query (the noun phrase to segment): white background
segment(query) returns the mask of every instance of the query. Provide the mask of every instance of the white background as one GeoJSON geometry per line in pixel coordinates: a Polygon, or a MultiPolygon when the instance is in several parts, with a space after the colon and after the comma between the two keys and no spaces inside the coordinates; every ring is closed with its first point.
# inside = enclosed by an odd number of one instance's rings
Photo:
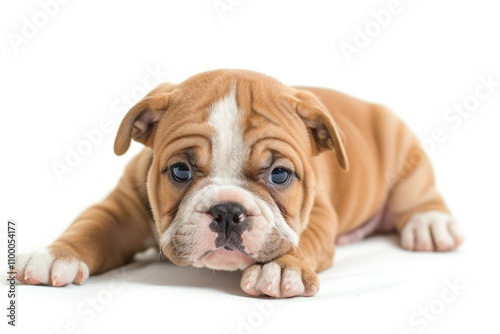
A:
{"type": "MultiPolygon", "coordinates": [[[[473,96],[482,76],[500,82],[499,8],[494,0],[455,1],[401,0],[398,11],[380,31],[371,30],[370,41],[348,60],[340,49],[343,42],[353,45],[358,29],[373,28],[373,13],[388,8],[390,1],[307,1],[221,0],[230,8],[222,14],[215,9],[213,0],[181,1],[71,1],[51,8],[53,17],[46,16],[39,1],[2,2],[0,6],[1,56],[0,66],[1,168],[0,220],[15,219],[18,223],[18,251],[24,251],[51,243],[85,207],[102,199],[116,183],[126,162],[141,148],[136,142],[124,157],[113,155],[114,133],[124,113],[126,95],[138,97],[152,70],[163,72],[163,80],[177,83],[201,71],[219,68],[244,68],[263,72],[289,84],[322,86],[336,89],[360,98],[385,104],[407,121],[423,141],[442,129],[444,141],[435,144],[432,154],[439,186],[453,211],[467,232],[467,241],[460,251],[450,254],[420,255],[399,251],[396,238],[378,238],[337,250],[337,265],[320,276],[323,286],[318,297],[275,302],[273,314],[265,317],[263,324],[248,328],[255,333],[313,328],[320,332],[353,332],[373,330],[382,333],[419,332],[407,317],[439,296],[445,279],[459,278],[468,288],[426,327],[424,332],[497,331],[498,272],[496,262],[500,221],[498,217],[500,93],[499,86],[454,128],[442,118],[447,110],[473,96]],[[54,163],[66,164],[67,153],[86,140],[84,132],[94,130],[107,118],[113,126],[80,162],[59,180],[53,169],[54,163]],[[27,21],[44,26],[29,30],[27,21]],[[370,285],[371,279],[380,279],[382,285],[370,285]],[[402,275],[403,287],[393,283],[402,275]],[[15,47],[14,39],[26,38],[15,47]]],[[[239,274],[216,273],[149,264],[132,270],[137,277],[93,320],[78,327],[83,332],[145,328],[149,325],[161,332],[201,330],[212,333],[237,332],[239,319],[245,319],[254,312],[253,299],[243,297],[238,291],[239,274]],[[178,283],[172,288],[169,283],[141,285],[141,276],[146,280],[155,275],[176,275],[178,283]]],[[[49,288],[19,286],[19,332],[60,333],[71,319],[80,319],[74,310],[79,303],[108,285],[111,276],[88,281],[87,287],[49,288]]],[[[2,228],[2,254],[6,255],[5,238],[6,229],[2,228]]],[[[7,320],[1,311],[2,328],[7,320]]],[[[1,297],[1,310],[8,298],[1,297]]]]}

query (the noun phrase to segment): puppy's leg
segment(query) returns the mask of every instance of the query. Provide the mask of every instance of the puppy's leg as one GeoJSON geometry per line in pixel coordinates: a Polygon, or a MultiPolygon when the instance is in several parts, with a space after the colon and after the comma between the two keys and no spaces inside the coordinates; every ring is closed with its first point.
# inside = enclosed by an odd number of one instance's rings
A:
{"type": "Polygon", "coordinates": [[[324,201],[317,198],[307,227],[301,235],[299,246],[287,254],[265,264],[256,264],[251,266],[244,271],[241,282],[241,288],[247,293],[254,296],[266,295],[277,298],[286,298],[296,296],[313,296],[319,291],[319,281],[316,273],[331,266],[334,254],[334,246],[337,228],[335,210],[324,201]]]}
{"type": "Polygon", "coordinates": [[[144,202],[145,194],[145,174],[141,176],[147,157],[142,153],[131,161],[114,191],[101,203],[90,208],[80,215],[64,233],[49,247],[33,253],[19,255],[17,267],[19,281],[26,284],[43,284],[57,286],[61,286],[71,283],[81,284],[90,275],[104,272],[123,265],[129,261],[135,253],[144,250],[146,246],[146,241],[153,235],[149,224],[152,219],[144,202]]]}
{"type": "Polygon", "coordinates": [[[401,246],[406,249],[420,251],[444,251],[451,250],[459,246],[464,239],[463,234],[457,222],[451,215],[440,193],[436,190],[433,170],[429,159],[419,146],[414,142],[403,161],[406,166],[399,171],[398,178],[392,188],[389,198],[387,220],[394,225],[401,235],[401,246]]]}

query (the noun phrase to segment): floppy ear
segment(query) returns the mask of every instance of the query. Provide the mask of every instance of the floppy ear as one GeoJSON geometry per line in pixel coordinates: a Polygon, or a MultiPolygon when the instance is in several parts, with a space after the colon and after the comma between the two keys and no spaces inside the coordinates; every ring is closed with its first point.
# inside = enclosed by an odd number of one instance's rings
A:
{"type": "Polygon", "coordinates": [[[295,110],[310,132],[313,139],[313,155],[316,155],[326,150],[334,150],[339,164],[346,172],[349,168],[348,160],[344,145],[344,135],[326,108],[316,96],[308,91],[298,90],[296,94],[296,103],[295,110]]]}
{"type": "Polygon", "coordinates": [[[131,139],[142,143],[147,146],[152,147],[154,138],[154,134],[156,130],[156,126],[169,106],[170,98],[170,91],[173,85],[169,84],[161,84],[134,106],[126,115],[121,123],[116,136],[114,146],[115,154],[120,155],[124,154],[128,149],[130,145],[131,139]]]}

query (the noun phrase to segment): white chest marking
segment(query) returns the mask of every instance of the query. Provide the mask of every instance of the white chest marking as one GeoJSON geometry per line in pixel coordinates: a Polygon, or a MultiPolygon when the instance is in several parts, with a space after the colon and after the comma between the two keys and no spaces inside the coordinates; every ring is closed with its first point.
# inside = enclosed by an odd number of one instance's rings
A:
{"type": "Polygon", "coordinates": [[[215,134],[212,140],[212,164],[211,177],[219,182],[227,184],[236,182],[242,179],[242,169],[243,163],[249,154],[244,144],[240,110],[238,108],[235,89],[233,88],[227,96],[213,104],[210,109],[209,124],[215,129],[215,134]]]}

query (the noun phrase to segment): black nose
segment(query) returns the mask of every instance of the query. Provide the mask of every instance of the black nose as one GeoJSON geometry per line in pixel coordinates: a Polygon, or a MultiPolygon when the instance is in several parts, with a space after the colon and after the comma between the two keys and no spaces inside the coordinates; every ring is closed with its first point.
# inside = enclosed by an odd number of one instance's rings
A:
{"type": "Polygon", "coordinates": [[[240,204],[232,202],[226,202],[228,203],[219,204],[214,206],[209,209],[209,213],[214,217],[214,221],[218,224],[221,230],[225,232],[226,237],[229,237],[233,229],[242,221],[245,210],[240,204]]]}

